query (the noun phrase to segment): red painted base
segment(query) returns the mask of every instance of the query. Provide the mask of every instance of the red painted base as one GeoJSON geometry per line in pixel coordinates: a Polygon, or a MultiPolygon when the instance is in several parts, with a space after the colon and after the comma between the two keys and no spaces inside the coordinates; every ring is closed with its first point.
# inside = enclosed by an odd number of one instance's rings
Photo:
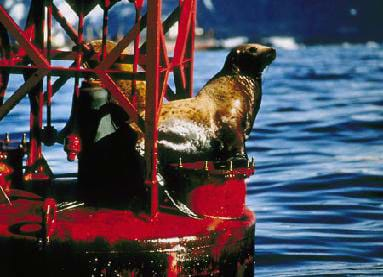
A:
{"type": "Polygon", "coordinates": [[[229,218],[239,218],[244,214],[245,208],[246,185],[244,180],[240,180],[232,179],[233,180],[228,180],[223,183],[218,185],[213,183],[198,187],[191,191],[187,196],[188,197],[187,202],[193,212],[199,215],[229,218]]]}
{"type": "Polygon", "coordinates": [[[226,162],[205,162],[183,163],[182,166],[178,165],[172,165],[165,171],[165,178],[170,191],[178,199],[184,202],[189,209],[199,216],[232,219],[241,218],[245,211],[246,184],[244,180],[254,173],[254,166],[246,160],[226,162]]]}
{"type": "Polygon", "coordinates": [[[164,275],[171,276],[186,275],[241,276],[253,274],[253,253],[255,216],[246,208],[241,218],[231,220],[216,218],[197,219],[160,212],[157,218],[152,221],[126,210],[100,209],[85,206],[77,202],[57,204],[57,214],[49,244],[43,241],[44,233],[41,214],[43,202],[39,196],[24,191],[12,190],[10,194],[12,206],[4,202],[0,204],[0,267],[5,276],[92,276],[142,276],[164,275]]]}

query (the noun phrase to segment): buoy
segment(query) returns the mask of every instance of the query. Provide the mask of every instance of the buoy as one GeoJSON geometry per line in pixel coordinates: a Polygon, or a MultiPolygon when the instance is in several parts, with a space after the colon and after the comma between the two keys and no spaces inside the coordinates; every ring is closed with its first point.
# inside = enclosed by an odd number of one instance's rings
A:
{"type": "Polygon", "coordinates": [[[254,162],[246,160],[189,162],[181,157],[173,163],[158,169],[157,129],[158,117],[164,99],[170,100],[191,97],[193,92],[194,34],[196,23],[196,0],[177,1],[172,12],[163,20],[162,0],[132,1],[118,3],[132,6],[137,14],[133,24],[110,52],[106,51],[110,12],[118,1],[67,1],[79,18],[75,26],[70,23],[54,1],[31,0],[25,27],[20,27],[0,4],[0,122],[27,95],[30,101],[30,130],[15,142],[12,134],[6,135],[0,145],[0,273],[5,276],[180,276],[252,276],[253,272],[255,214],[245,206],[246,184],[245,179],[254,173],[254,162]],[[68,161],[78,160],[78,173],[72,178],[61,179],[51,171],[43,151],[42,142],[48,148],[58,142],[64,143],[68,161]],[[72,117],[64,131],[56,132],[52,117],[55,107],[52,102],[56,94],[69,78],[74,80],[72,117]],[[84,34],[86,18],[97,3],[103,10],[101,51],[97,54],[89,45],[84,34]],[[131,92],[132,99],[126,96],[118,84],[119,79],[133,80],[133,91],[145,80],[146,88],[145,106],[139,106],[134,100],[135,91],[131,92]],[[75,46],[70,50],[55,49],[52,42],[55,25],[60,25],[75,46]],[[135,133],[123,126],[138,128],[145,137],[144,153],[132,152],[135,133]],[[6,91],[9,74],[21,74],[25,82],[12,93],[6,91]],[[178,22],[178,36],[171,52],[167,50],[165,34],[178,22]],[[173,73],[176,92],[170,92],[168,82],[173,73]],[[117,63],[132,65],[133,71],[125,71],[123,66],[112,66],[117,63]],[[54,60],[66,60],[67,64],[56,66],[54,60]],[[133,55],[123,50],[134,44],[133,55]],[[139,111],[145,107],[145,116],[139,111]],[[93,67],[84,67],[87,62],[93,67]]]}

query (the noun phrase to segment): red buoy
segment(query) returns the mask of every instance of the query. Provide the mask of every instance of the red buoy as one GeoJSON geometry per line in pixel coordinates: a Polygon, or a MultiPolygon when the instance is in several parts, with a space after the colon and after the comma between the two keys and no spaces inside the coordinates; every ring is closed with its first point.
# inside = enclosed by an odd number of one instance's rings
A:
{"type": "MultiPolygon", "coordinates": [[[[245,179],[254,173],[254,165],[246,160],[221,162],[203,161],[168,165],[164,172],[166,187],[161,186],[158,179],[157,126],[159,113],[163,101],[191,97],[193,92],[194,32],[196,25],[196,0],[180,0],[169,15],[163,21],[162,0],[133,1],[136,14],[133,25],[111,51],[107,52],[108,23],[109,13],[117,1],[104,0],[90,1],[68,1],[79,19],[77,26],[72,26],[53,1],[32,0],[24,29],[17,24],[4,7],[0,4],[0,122],[27,94],[31,102],[29,142],[25,135],[21,142],[14,144],[8,138],[0,147],[0,273],[5,276],[192,276],[253,276],[254,237],[255,215],[245,205],[246,186],[245,179]],[[79,179],[66,181],[55,176],[44,157],[42,143],[48,147],[60,139],[60,134],[54,128],[51,116],[54,108],[51,100],[69,78],[74,78],[73,101],[81,101],[85,94],[80,88],[81,79],[96,79],[100,89],[95,94],[105,93],[113,98],[145,136],[145,174],[134,172],[120,180],[103,179],[97,180],[103,173],[93,166],[79,173],[79,179]],[[98,3],[103,10],[103,21],[100,53],[95,53],[86,41],[84,28],[89,11],[98,3]],[[52,43],[54,23],[59,24],[75,45],[72,50],[55,49],[52,43]],[[141,80],[146,82],[145,117],[139,112],[136,91],[141,80]],[[25,82],[11,94],[7,90],[9,73],[21,74],[25,82]],[[178,23],[178,36],[171,52],[166,48],[166,34],[174,23],[178,23]],[[132,80],[132,92],[127,98],[117,79],[132,80]],[[173,74],[176,91],[172,94],[168,88],[169,76],[173,74]],[[129,71],[114,67],[116,63],[131,64],[133,69],[129,71]],[[144,196],[123,194],[132,187],[134,192],[141,190],[144,196]],[[67,60],[67,66],[54,66],[54,60],[67,60]],[[132,55],[123,51],[130,45],[134,45],[132,55]],[[83,187],[81,176],[90,181],[83,187]],[[94,67],[83,67],[85,63],[92,63],[94,67]],[[96,186],[92,181],[99,181],[102,186],[96,186]],[[43,126],[44,118],[48,126],[43,126]]],[[[90,144],[81,140],[85,137],[77,130],[67,137],[65,149],[71,162],[79,155],[80,171],[94,158],[83,151],[90,144]]],[[[106,112],[97,106],[96,114],[106,112]]]]}

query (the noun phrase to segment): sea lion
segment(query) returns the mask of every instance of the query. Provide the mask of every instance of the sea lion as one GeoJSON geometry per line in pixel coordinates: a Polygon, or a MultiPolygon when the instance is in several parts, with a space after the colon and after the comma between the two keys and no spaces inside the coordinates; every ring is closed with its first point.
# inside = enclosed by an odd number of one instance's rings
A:
{"type": "MultiPolygon", "coordinates": [[[[257,44],[246,44],[232,50],[227,56],[224,66],[200,91],[194,98],[173,101],[163,104],[160,112],[158,126],[158,145],[159,161],[158,180],[164,193],[179,210],[193,216],[176,192],[170,191],[167,182],[166,167],[168,163],[178,162],[180,156],[184,161],[242,159],[246,157],[244,145],[245,139],[250,133],[260,106],[262,92],[261,87],[261,73],[276,57],[275,49],[257,44]]],[[[123,120],[117,122],[112,114],[112,125],[116,131],[97,140],[90,136],[85,136],[83,149],[79,161],[79,189],[81,198],[95,205],[127,205],[132,206],[139,210],[146,194],[143,184],[144,180],[145,165],[143,157],[144,151],[144,135],[139,128],[134,128],[134,123],[123,120]],[[106,182],[110,193],[105,192],[106,182]],[[129,180],[129,186],[124,182],[119,180],[129,180]],[[127,203],[127,198],[131,200],[127,203]]],[[[84,119],[80,116],[80,130],[86,129],[93,121],[98,127],[101,116],[105,116],[104,110],[101,106],[96,112],[97,116],[93,116],[87,111],[82,112],[88,116],[84,119]]],[[[145,112],[141,112],[140,116],[145,117],[145,112]]]]}
{"type": "MultiPolygon", "coordinates": [[[[262,96],[261,77],[262,72],[276,57],[275,49],[257,44],[245,44],[231,50],[222,69],[200,90],[196,97],[192,98],[172,101],[163,105],[160,113],[158,125],[158,147],[160,163],[164,164],[178,161],[181,156],[184,161],[207,160],[223,160],[237,158],[246,158],[244,143],[252,128],[256,116],[259,110],[262,96]]],[[[144,144],[144,137],[142,133],[138,136],[136,149],[143,154],[144,144]]],[[[144,116],[144,112],[140,115],[144,116]]]]}

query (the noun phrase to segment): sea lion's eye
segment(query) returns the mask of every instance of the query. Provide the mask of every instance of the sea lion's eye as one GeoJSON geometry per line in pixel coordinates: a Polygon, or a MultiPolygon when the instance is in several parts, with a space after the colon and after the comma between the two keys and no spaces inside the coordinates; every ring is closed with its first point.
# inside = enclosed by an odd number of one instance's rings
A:
{"type": "Polygon", "coordinates": [[[253,54],[257,53],[257,48],[255,47],[250,47],[248,50],[249,52],[253,54]]]}

